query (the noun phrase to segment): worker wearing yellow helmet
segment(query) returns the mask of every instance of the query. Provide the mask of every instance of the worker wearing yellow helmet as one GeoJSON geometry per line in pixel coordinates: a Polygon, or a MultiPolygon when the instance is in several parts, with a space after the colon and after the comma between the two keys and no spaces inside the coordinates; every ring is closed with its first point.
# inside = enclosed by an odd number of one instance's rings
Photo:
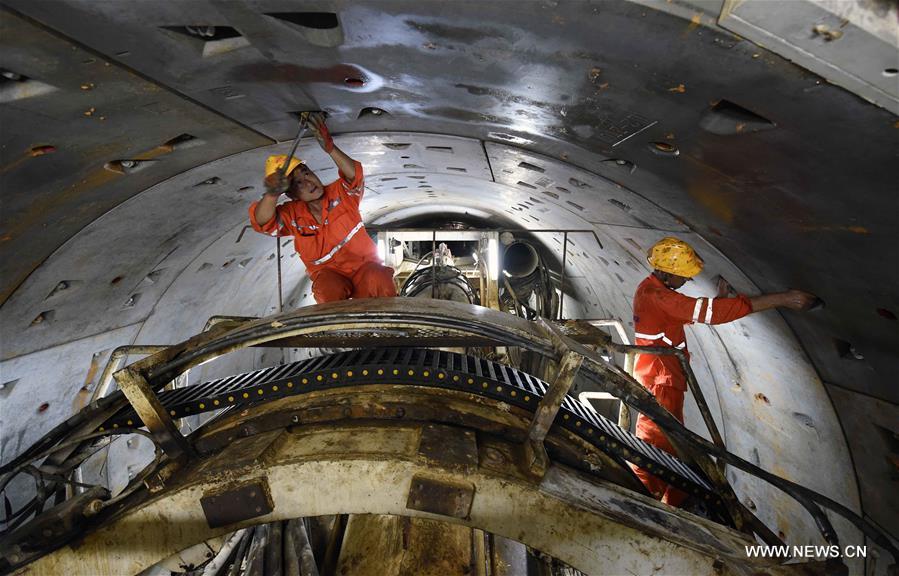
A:
{"type": "MultiPolygon", "coordinates": [[[[634,319],[635,341],[637,345],[665,347],[683,350],[689,360],[684,325],[696,323],[719,324],[733,321],[752,313],[777,307],[807,311],[818,299],[808,292],[793,290],[750,297],[743,295],[728,297],[729,286],[719,279],[719,296],[694,298],[675,291],[703,271],[704,261],[686,241],[672,237],[666,237],[657,242],[649,251],[647,259],[654,271],[638,286],[634,298],[634,319]]],[[[634,377],[656,397],[657,401],[682,423],[685,392],[687,388],[686,376],[676,356],[642,354],[637,357],[634,370],[634,377]]],[[[670,486],[644,469],[632,465],[636,474],[651,493],[664,502],[676,506],[682,504],[686,494],[670,486]]],[[[641,414],[637,419],[636,436],[674,455],[675,450],[657,425],[641,414]]]]}
{"type": "Polygon", "coordinates": [[[256,231],[276,236],[293,236],[296,251],[304,263],[312,282],[312,293],[318,303],[355,298],[396,296],[393,269],[382,265],[374,243],[365,231],[359,207],[364,193],[363,167],[359,162],[351,158],[335,145],[322,116],[316,114],[309,117],[309,124],[321,148],[331,157],[339,170],[339,179],[326,185],[299,159],[282,155],[270,156],[266,162],[264,183],[266,191],[262,198],[251,205],[249,210],[250,222],[256,231]],[[279,205],[278,200],[283,193],[290,200],[279,205]]]}

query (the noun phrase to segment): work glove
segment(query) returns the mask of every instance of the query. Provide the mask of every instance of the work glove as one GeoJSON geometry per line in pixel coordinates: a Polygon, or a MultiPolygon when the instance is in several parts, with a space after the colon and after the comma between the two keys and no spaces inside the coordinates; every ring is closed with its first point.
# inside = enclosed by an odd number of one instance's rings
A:
{"type": "Polygon", "coordinates": [[[309,123],[313,131],[315,137],[321,147],[326,153],[330,154],[334,147],[333,140],[325,123],[324,115],[320,113],[316,113],[309,116],[309,123]]]}
{"type": "Polygon", "coordinates": [[[264,179],[264,186],[268,195],[279,196],[287,191],[290,185],[290,177],[281,173],[280,170],[272,174],[271,174],[264,179]]]}

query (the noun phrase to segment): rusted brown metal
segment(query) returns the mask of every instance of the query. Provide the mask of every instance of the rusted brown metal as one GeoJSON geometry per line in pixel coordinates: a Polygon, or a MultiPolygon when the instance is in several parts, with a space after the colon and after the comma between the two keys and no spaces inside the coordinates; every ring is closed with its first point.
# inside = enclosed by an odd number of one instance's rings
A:
{"type": "Polygon", "coordinates": [[[483,530],[475,529],[471,533],[472,545],[472,564],[474,576],[493,576],[488,573],[488,556],[486,546],[486,536],[483,530]]]}
{"type": "MultiPolygon", "coordinates": [[[[753,541],[732,530],[663,505],[651,499],[554,464],[539,484],[519,472],[514,463],[492,464],[498,469],[480,467],[466,475],[417,460],[420,425],[370,424],[363,426],[304,426],[284,435],[254,469],[240,469],[227,476],[219,471],[230,458],[228,449],[209,457],[210,465],[196,464],[182,470],[163,492],[117,517],[99,531],[85,535],[77,550],[62,548],[32,565],[34,573],[76,573],[107,574],[136,573],[162,557],[225,532],[225,528],[209,529],[197,493],[215,494],[252,482],[264,475],[269,481],[274,511],[263,520],[271,522],[292,518],[349,512],[429,517],[433,513],[453,512],[444,519],[515,539],[554,556],[587,573],[624,572],[624,568],[648,573],[659,566],[686,573],[710,573],[716,559],[734,567],[748,563],[743,546],[753,541]],[[452,483],[469,483],[477,491],[465,519],[459,517],[462,507],[445,510],[429,506],[429,511],[406,507],[410,486],[423,479],[439,481],[439,490],[452,483]],[[146,523],[151,519],[178,517],[177,521],[156,523],[152,538],[146,538],[146,523]],[[621,555],[620,550],[637,545],[648,555],[621,555]],[[128,548],[128,555],[108,554],[109,550],[128,548]],[[296,489],[313,483],[317,491],[296,489]]],[[[752,559],[752,568],[761,574],[790,573],[768,561],[752,559]]],[[[228,529],[234,529],[252,523],[252,519],[228,529]]]]}
{"type": "Polygon", "coordinates": [[[476,468],[478,463],[478,447],[475,433],[471,430],[465,430],[455,427],[436,424],[428,424],[423,427],[418,448],[418,454],[429,462],[441,465],[447,468],[465,472],[476,468]]]}
{"type": "Polygon", "coordinates": [[[208,331],[211,327],[218,325],[227,325],[228,329],[234,328],[245,322],[257,320],[260,319],[258,317],[223,315],[214,315],[209,318],[204,326],[203,331],[204,332],[208,331]]]}
{"type": "Polygon", "coordinates": [[[544,321],[542,325],[549,335],[554,345],[562,353],[552,384],[541,400],[535,412],[529,428],[524,450],[525,464],[537,477],[541,477],[547,469],[549,462],[543,442],[558,413],[562,403],[571,388],[584,359],[581,354],[569,350],[564,351],[564,345],[558,334],[558,328],[544,321]]]}
{"type": "Polygon", "coordinates": [[[91,397],[90,402],[93,402],[100,398],[106,396],[109,390],[109,386],[113,378],[113,374],[119,367],[122,361],[129,355],[149,355],[159,353],[171,347],[168,345],[128,345],[118,347],[111,353],[97,385],[94,390],[91,397]]]}
{"type": "Polygon", "coordinates": [[[557,415],[563,401],[571,387],[583,362],[583,356],[575,352],[566,352],[559,363],[559,367],[556,376],[547,392],[543,397],[537,408],[528,433],[529,442],[542,443],[545,438],[557,415]]]}
{"type": "Polygon", "coordinates": [[[93,515],[94,502],[109,500],[110,493],[103,487],[95,486],[82,493],[75,495],[67,500],[51,514],[43,515],[33,522],[26,524],[21,530],[5,533],[0,540],[0,558],[4,558],[13,563],[17,563],[43,547],[57,545],[64,542],[68,533],[85,523],[85,519],[93,515]]]}
{"type": "Polygon", "coordinates": [[[417,475],[412,480],[406,504],[407,508],[440,515],[463,519],[468,517],[471,507],[475,492],[475,486],[469,482],[451,481],[442,478],[417,475]]]}
{"type": "Polygon", "coordinates": [[[209,528],[219,528],[269,514],[274,508],[267,480],[263,478],[259,478],[253,481],[225,490],[205,494],[199,499],[209,528]]]}
{"type": "Polygon", "coordinates": [[[370,514],[350,515],[337,573],[341,576],[472,576],[471,561],[471,528],[439,520],[370,514]]]}
{"type": "MultiPolygon", "coordinates": [[[[279,339],[323,334],[331,330],[370,330],[376,326],[388,333],[395,328],[433,329],[435,333],[475,334],[505,341],[507,345],[524,347],[536,355],[556,357],[558,346],[546,333],[538,330],[534,324],[508,314],[447,302],[392,302],[391,298],[368,301],[352,301],[312,307],[222,330],[216,329],[133,364],[130,368],[145,375],[150,388],[157,389],[192,366],[239,348],[272,342],[279,339]]],[[[696,451],[696,461],[715,464],[710,456],[747,471],[787,491],[811,512],[829,539],[833,534],[829,522],[815,503],[820,503],[844,516],[892,553],[896,550],[874,527],[837,502],[767,472],[687,430],[662,408],[650,394],[619,368],[606,362],[593,351],[581,346],[572,338],[562,337],[563,344],[587,357],[576,385],[606,391],[625,401],[660,424],[676,446],[686,446],[696,451]]],[[[88,415],[64,426],[37,445],[42,450],[60,434],[81,429],[93,416],[88,415]]],[[[337,419],[331,407],[321,406],[315,414],[309,413],[310,420],[337,419]]],[[[212,451],[234,440],[227,435],[239,430],[236,426],[225,433],[219,444],[210,445],[212,451]]],[[[112,410],[125,403],[115,398],[116,403],[106,403],[103,410],[112,410]]],[[[260,429],[291,424],[259,422],[260,429]]],[[[421,410],[419,406],[404,405],[402,409],[421,410]]],[[[229,420],[233,424],[244,418],[242,414],[229,420]]],[[[301,415],[277,414],[288,419],[301,415]]],[[[382,411],[369,405],[365,410],[382,411]]],[[[35,451],[29,448],[24,458],[35,451]]],[[[615,471],[617,464],[611,463],[611,469],[615,471]]]]}
{"type": "Polygon", "coordinates": [[[114,376],[120,388],[143,422],[162,448],[171,458],[176,459],[183,455],[194,455],[194,450],[181,433],[142,375],[132,368],[125,368],[115,373],[114,376]]]}
{"type": "Polygon", "coordinates": [[[529,428],[524,454],[527,465],[536,476],[542,476],[547,468],[549,461],[545,451],[544,440],[557,415],[563,401],[571,387],[583,360],[583,356],[574,352],[566,352],[559,363],[559,367],[555,378],[549,389],[540,402],[535,412],[529,428]]]}

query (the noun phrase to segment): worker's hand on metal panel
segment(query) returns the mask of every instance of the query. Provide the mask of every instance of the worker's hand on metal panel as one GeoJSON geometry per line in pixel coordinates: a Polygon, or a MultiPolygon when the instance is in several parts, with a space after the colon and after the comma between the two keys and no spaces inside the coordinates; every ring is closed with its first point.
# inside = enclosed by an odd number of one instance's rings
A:
{"type": "Polygon", "coordinates": [[[326,153],[330,154],[334,148],[333,140],[327,127],[322,113],[315,113],[309,115],[309,125],[313,128],[313,133],[320,146],[326,153]]]}
{"type": "Polygon", "coordinates": [[[782,293],[783,302],[781,306],[795,310],[806,311],[820,305],[820,299],[812,293],[800,290],[790,290],[782,293]]]}
{"type": "Polygon", "coordinates": [[[733,297],[737,295],[736,291],[731,285],[723,276],[719,275],[717,278],[716,286],[717,290],[716,295],[717,298],[722,298],[733,297]]]}

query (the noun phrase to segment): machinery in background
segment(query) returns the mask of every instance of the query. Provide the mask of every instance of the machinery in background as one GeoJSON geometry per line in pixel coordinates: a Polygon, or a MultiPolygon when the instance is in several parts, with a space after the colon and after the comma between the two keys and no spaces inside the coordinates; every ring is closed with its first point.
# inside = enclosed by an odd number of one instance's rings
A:
{"type": "Polygon", "coordinates": [[[516,237],[508,231],[399,229],[378,231],[378,246],[383,261],[396,270],[395,278],[400,296],[430,298],[474,304],[501,310],[528,319],[557,317],[559,309],[559,286],[537,244],[516,237]]]}
{"type": "Polygon", "coordinates": [[[377,242],[380,255],[385,264],[396,269],[395,282],[401,296],[447,300],[500,309],[499,294],[500,263],[498,230],[457,229],[444,230],[432,229],[408,229],[390,230],[384,229],[377,232],[377,242]]]}
{"type": "Polygon", "coordinates": [[[501,309],[530,320],[540,317],[554,318],[558,315],[559,301],[551,275],[543,257],[533,243],[514,238],[511,233],[505,232],[500,236],[501,243],[505,245],[502,260],[502,275],[500,280],[499,295],[501,309]]]}
{"type": "MultiPolygon", "coordinates": [[[[445,243],[441,242],[436,251],[432,251],[420,259],[414,270],[407,276],[401,287],[399,292],[401,296],[414,297],[425,297],[474,304],[480,299],[464,270],[454,265],[455,260],[451,251],[445,243]],[[421,264],[430,258],[430,263],[422,268],[421,264]]],[[[472,267],[475,263],[473,258],[464,258],[466,267],[472,267]]],[[[478,274],[481,271],[474,269],[478,274]]]]}

